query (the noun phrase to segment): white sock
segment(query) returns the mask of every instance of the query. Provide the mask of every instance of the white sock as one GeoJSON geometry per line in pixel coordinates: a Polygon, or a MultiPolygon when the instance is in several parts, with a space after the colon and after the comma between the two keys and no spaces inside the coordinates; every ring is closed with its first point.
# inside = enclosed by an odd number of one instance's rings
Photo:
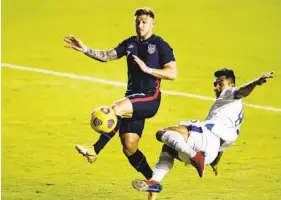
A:
{"type": "Polygon", "coordinates": [[[176,151],[181,152],[188,156],[190,158],[194,157],[196,155],[196,151],[193,150],[187,143],[184,139],[184,137],[179,133],[175,131],[169,130],[163,134],[161,138],[162,142],[176,150],[176,151]]]}
{"type": "Polygon", "coordinates": [[[153,171],[153,175],[151,179],[156,181],[159,182],[164,178],[164,177],[170,170],[173,166],[174,162],[174,158],[169,154],[166,152],[161,152],[160,157],[159,155],[159,160],[155,166],[154,170],[153,171]]]}

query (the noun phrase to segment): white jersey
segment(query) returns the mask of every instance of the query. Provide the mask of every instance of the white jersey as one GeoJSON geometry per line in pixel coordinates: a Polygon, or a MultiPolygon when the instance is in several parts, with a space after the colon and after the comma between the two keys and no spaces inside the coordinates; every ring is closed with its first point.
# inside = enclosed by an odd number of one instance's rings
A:
{"type": "Polygon", "coordinates": [[[225,88],[221,93],[212,106],[205,121],[206,125],[211,132],[218,136],[222,139],[227,142],[234,142],[237,138],[239,134],[239,129],[243,120],[243,108],[242,99],[235,99],[234,94],[237,90],[237,88],[225,88]]]}

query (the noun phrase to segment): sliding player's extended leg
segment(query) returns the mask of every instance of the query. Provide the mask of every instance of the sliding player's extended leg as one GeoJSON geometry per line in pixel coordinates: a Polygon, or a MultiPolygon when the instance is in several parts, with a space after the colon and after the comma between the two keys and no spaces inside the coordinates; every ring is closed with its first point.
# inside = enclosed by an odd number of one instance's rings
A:
{"type": "Polygon", "coordinates": [[[161,129],[156,134],[156,139],[164,143],[159,159],[153,171],[153,175],[151,179],[147,180],[141,180],[137,179],[131,183],[135,190],[148,192],[148,199],[152,200],[156,199],[157,193],[161,192],[162,186],[160,183],[165,176],[171,169],[173,166],[174,158],[178,159],[184,162],[191,162],[196,168],[201,178],[203,176],[204,166],[204,158],[201,152],[196,152],[191,148],[187,142],[189,135],[189,129],[181,125],[177,126],[173,126],[161,129]],[[179,158],[179,153],[184,154],[188,155],[179,158]],[[183,160],[187,158],[189,160],[183,160]]]}
{"type": "Polygon", "coordinates": [[[205,164],[204,163],[204,156],[202,152],[198,152],[194,151],[190,145],[187,142],[189,135],[189,128],[185,126],[181,125],[176,125],[178,126],[173,126],[165,128],[160,130],[156,133],[156,137],[158,141],[162,142],[167,145],[174,149],[178,152],[182,153],[187,156],[184,159],[183,162],[191,162],[191,163],[196,169],[197,170],[200,177],[203,177],[204,173],[205,164]]]}

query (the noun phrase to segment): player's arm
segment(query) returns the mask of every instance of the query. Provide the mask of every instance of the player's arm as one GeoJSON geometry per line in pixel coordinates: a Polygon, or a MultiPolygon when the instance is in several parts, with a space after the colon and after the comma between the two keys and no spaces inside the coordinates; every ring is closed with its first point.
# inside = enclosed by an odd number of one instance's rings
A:
{"type": "Polygon", "coordinates": [[[141,59],[134,55],[132,55],[134,59],[137,63],[143,72],[148,73],[146,74],[151,74],[151,75],[161,79],[166,79],[173,80],[176,78],[177,74],[177,70],[176,63],[175,61],[171,61],[165,64],[164,64],[162,69],[159,69],[149,68],[141,59]]]}
{"type": "Polygon", "coordinates": [[[106,51],[102,50],[95,50],[87,47],[87,48],[84,52],[84,54],[92,58],[101,62],[106,62],[111,61],[117,59],[117,53],[115,49],[111,49],[106,51]]]}
{"type": "Polygon", "coordinates": [[[149,68],[145,71],[148,73],[158,78],[163,79],[173,80],[176,79],[177,75],[177,69],[175,60],[165,64],[164,65],[162,69],[157,69],[149,68]]]}
{"type": "Polygon", "coordinates": [[[246,97],[252,92],[257,85],[259,86],[265,83],[266,83],[268,78],[273,78],[273,72],[269,72],[259,77],[253,81],[249,83],[243,85],[236,91],[234,95],[237,99],[241,98],[246,97]]]}
{"type": "Polygon", "coordinates": [[[64,47],[71,48],[80,52],[82,52],[86,55],[92,58],[101,62],[106,62],[117,59],[117,53],[115,49],[106,50],[96,50],[89,48],[80,40],[71,35],[64,37],[64,41],[68,43],[64,47]]]}
{"type": "Polygon", "coordinates": [[[144,62],[136,56],[133,55],[133,56],[135,60],[138,64],[143,72],[150,74],[155,77],[162,79],[174,80],[177,76],[177,68],[175,58],[173,52],[173,50],[168,43],[162,40],[157,43],[157,48],[159,52],[159,59],[162,69],[156,69],[146,66],[144,62]]]}

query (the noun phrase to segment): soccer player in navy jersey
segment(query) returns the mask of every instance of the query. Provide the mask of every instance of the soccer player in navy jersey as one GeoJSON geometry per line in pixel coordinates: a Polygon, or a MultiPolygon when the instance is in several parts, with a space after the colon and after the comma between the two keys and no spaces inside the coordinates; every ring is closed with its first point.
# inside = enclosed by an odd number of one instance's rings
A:
{"type": "Polygon", "coordinates": [[[117,115],[118,121],[116,128],[110,134],[102,134],[99,139],[92,147],[88,148],[80,145],[75,145],[78,152],[87,158],[88,162],[93,163],[96,159],[101,150],[115,134],[119,129],[119,133],[123,147],[123,151],[130,163],[135,169],[143,174],[146,179],[152,178],[152,171],[143,153],[138,149],[138,145],[145,123],[145,119],[153,117],[157,113],[161,100],[160,83],[161,79],[175,80],[177,73],[176,63],[172,47],[160,37],[156,35],[152,32],[155,23],[153,11],[149,8],[140,8],[135,11],[135,26],[137,35],[128,38],[123,41],[116,47],[109,50],[96,50],[88,47],[75,37],[71,35],[65,37],[64,39],[67,44],[65,47],[72,48],[83,53],[91,58],[101,62],[105,62],[115,60],[126,56],[128,73],[128,82],[125,97],[114,102],[111,106],[117,115]]]}

